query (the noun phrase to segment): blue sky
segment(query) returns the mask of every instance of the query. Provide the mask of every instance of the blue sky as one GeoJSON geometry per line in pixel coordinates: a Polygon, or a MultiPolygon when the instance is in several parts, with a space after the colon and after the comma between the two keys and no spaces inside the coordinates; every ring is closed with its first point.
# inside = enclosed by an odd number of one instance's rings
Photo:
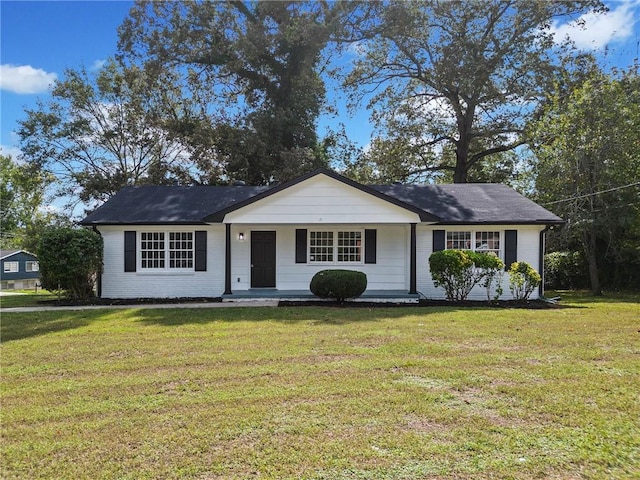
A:
{"type": "MultiPolygon", "coordinates": [[[[88,69],[94,68],[116,51],[117,29],[133,3],[126,1],[1,1],[0,3],[0,25],[1,29],[0,48],[0,148],[3,154],[18,154],[17,122],[25,117],[24,108],[33,108],[38,98],[46,101],[48,86],[57,78],[63,78],[65,68],[77,68],[83,65],[88,69]]],[[[606,52],[605,64],[612,66],[625,67],[633,64],[640,52],[640,0],[606,1],[611,12],[602,16],[585,18],[585,29],[577,29],[562,25],[554,26],[559,35],[570,34],[581,48],[594,49],[602,55],[606,52]]],[[[347,133],[362,146],[368,144],[371,131],[364,111],[354,118],[343,111],[338,119],[323,118],[320,122],[321,129],[340,121],[347,125],[347,133]]]]}

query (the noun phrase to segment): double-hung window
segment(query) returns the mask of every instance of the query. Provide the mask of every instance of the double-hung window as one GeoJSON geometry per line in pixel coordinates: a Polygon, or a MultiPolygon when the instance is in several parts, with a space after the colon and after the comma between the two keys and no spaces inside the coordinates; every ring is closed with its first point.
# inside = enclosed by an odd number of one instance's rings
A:
{"type": "Polygon", "coordinates": [[[26,272],[38,272],[39,270],[39,263],[36,261],[26,261],[25,266],[26,264],[26,272]]]}
{"type": "Polygon", "coordinates": [[[501,253],[500,231],[447,231],[446,242],[446,249],[473,250],[481,252],[493,252],[499,257],[501,253]]]}
{"type": "Polygon", "coordinates": [[[19,262],[6,262],[5,261],[3,271],[4,269],[4,273],[15,273],[19,271],[19,262]]]}
{"type": "Polygon", "coordinates": [[[141,232],[140,237],[140,266],[142,270],[167,270],[171,271],[184,270],[193,270],[194,266],[194,249],[193,232],[141,232]]]}
{"type": "Polygon", "coordinates": [[[363,251],[363,232],[359,230],[354,231],[309,231],[309,263],[361,263],[363,251]]]}

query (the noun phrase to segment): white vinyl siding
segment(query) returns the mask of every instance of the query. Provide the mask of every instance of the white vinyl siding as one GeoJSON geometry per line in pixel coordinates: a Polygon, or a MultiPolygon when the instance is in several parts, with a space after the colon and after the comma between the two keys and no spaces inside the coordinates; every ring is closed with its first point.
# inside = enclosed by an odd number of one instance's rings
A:
{"type": "MultiPolygon", "coordinates": [[[[449,232],[499,232],[501,243],[500,247],[502,251],[500,257],[503,258],[504,242],[504,230],[517,230],[517,256],[519,261],[525,261],[538,270],[539,266],[539,239],[540,233],[544,226],[532,225],[515,225],[511,226],[484,225],[480,228],[476,227],[444,227],[420,225],[417,228],[417,290],[426,297],[432,299],[445,299],[444,289],[434,287],[429,268],[429,257],[433,251],[433,230],[445,230],[449,232]]],[[[469,296],[469,300],[486,300],[486,289],[476,285],[469,296]]],[[[509,290],[509,275],[505,272],[502,280],[503,294],[500,298],[506,300],[511,299],[511,294],[509,290]]],[[[532,298],[537,298],[538,292],[537,290],[532,293],[532,298]]],[[[470,237],[475,242],[475,234],[470,237]]],[[[458,239],[464,236],[458,235],[458,239]]]]}
{"type": "MultiPolygon", "coordinates": [[[[224,290],[224,274],[225,228],[223,224],[214,226],[182,227],[171,227],[171,232],[192,232],[199,230],[207,230],[207,271],[199,272],[186,269],[143,270],[139,268],[137,272],[124,272],[124,230],[136,230],[138,245],[143,232],[167,232],[167,227],[131,226],[122,227],[112,226],[100,226],[99,230],[104,240],[104,269],[102,277],[102,298],[157,298],[220,297],[224,290]]],[[[140,251],[138,247],[136,262],[140,263],[140,251]]]]}
{"type": "MultiPolygon", "coordinates": [[[[305,228],[310,233],[318,230],[317,225],[304,224],[293,226],[271,225],[251,225],[232,226],[232,290],[248,290],[250,286],[250,230],[269,230],[276,231],[277,244],[276,257],[277,267],[276,288],[280,290],[295,290],[308,291],[311,279],[316,272],[329,268],[351,269],[363,272],[367,275],[367,291],[378,290],[409,290],[409,225],[361,225],[362,229],[377,229],[377,248],[375,264],[364,264],[334,263],[329,265],[321,263],[295,263],[295,230],[305,228]],[[240,242],[237,235],[244,231],[246,239],[240,242]]],[[[327,231],[345,231],[344,227],[328,225],[327,231]]],[[[364,239],[360,257],[364,260],[364,239]]]]}
{"type": "Polygon", "coordinates": [[[353,224],[355,220],[359,224],[403,224],[416,223],[420,221],[417,214],[373,195],[324,175],[318,175],[258,201],[227,214],[224,221],[232,224],[299,225],[309,224],[315,225],[317,231],[319,225],[353,224]]]}

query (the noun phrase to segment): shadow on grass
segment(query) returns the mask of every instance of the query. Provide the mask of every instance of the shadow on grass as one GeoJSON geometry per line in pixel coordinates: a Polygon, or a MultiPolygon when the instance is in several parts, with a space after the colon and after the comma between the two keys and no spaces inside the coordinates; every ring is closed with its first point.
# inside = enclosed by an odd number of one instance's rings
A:
{"type": "Polygon", "coordinates": [[[373,322],[385,319],[400,318],[411,315],[425,315],[439,311],[441,309],[431,309],[404,307],[376,307],[368,308],[358,307],[354,308],[346,307],[306,306],[302,307],[292,306],[279,308],[267,307],[243,307],[212,309],[154,310],[142,310],[138,311],[139,322],[150,324],[168,326],[176,326],[190,324],[205,324],[217,322],[267,322],[292,323],[309,322],[321,324],[331,324],[338,325],[359,322],[373,322]]]}
{"type": "Polygon", "coordinates": [[[628,293],[606,292],[601,296],[594,296],[590,291],[584,290],[565,291],[560,290],[550,292],[546,295],[549,297],[559,296],[561,298],[560,305],[568,303],[573,304],[586,305],[598,303],[636,303],[640,304],[640,293],[628,293]]]}
{"type": "Polygon", "coordinates": [[[0,327],[0,340],[2,343],[54,333],[75,329],[86,326],[98,318],[94,312],[66,312],[40,312],[3,315],[0,327]]]}

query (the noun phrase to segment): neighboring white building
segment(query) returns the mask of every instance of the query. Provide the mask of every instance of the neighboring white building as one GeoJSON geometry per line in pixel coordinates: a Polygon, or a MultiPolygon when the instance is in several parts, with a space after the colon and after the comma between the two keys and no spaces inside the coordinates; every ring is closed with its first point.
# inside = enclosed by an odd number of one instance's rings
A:
{"type": "MultiPolygon", "coordinates": [[[[315,272],[329,268],[351,269],[365,272],[369,283],[364,298],[402,298],[417,299],[420,294],[428,298],[444,298],[444,289],[434,287],[429,270],[428,258],[433,251],[448,248],[492,250],[509,265],[514,261],[526,261],[542,272],[544,233],[548,226],[563,222],[560,218],[506,186],[497,184],[411,185],[364,186],[325,168],[276,187],[220,186],[179,187],[167,186],[127,187],[83,220],[82,224],[94,227],[104,238],[104,268],[101,281],[101,296],[106,298],[221,297],[228,299],[251,297],[277,297],[309,294],[309,283],[315,272]]],[[[486,299],[486,290],[478,288],[471,293],[469,299],[486,299]]],[[[505,298],[510,297],[505,274],[505,298]]]]}

